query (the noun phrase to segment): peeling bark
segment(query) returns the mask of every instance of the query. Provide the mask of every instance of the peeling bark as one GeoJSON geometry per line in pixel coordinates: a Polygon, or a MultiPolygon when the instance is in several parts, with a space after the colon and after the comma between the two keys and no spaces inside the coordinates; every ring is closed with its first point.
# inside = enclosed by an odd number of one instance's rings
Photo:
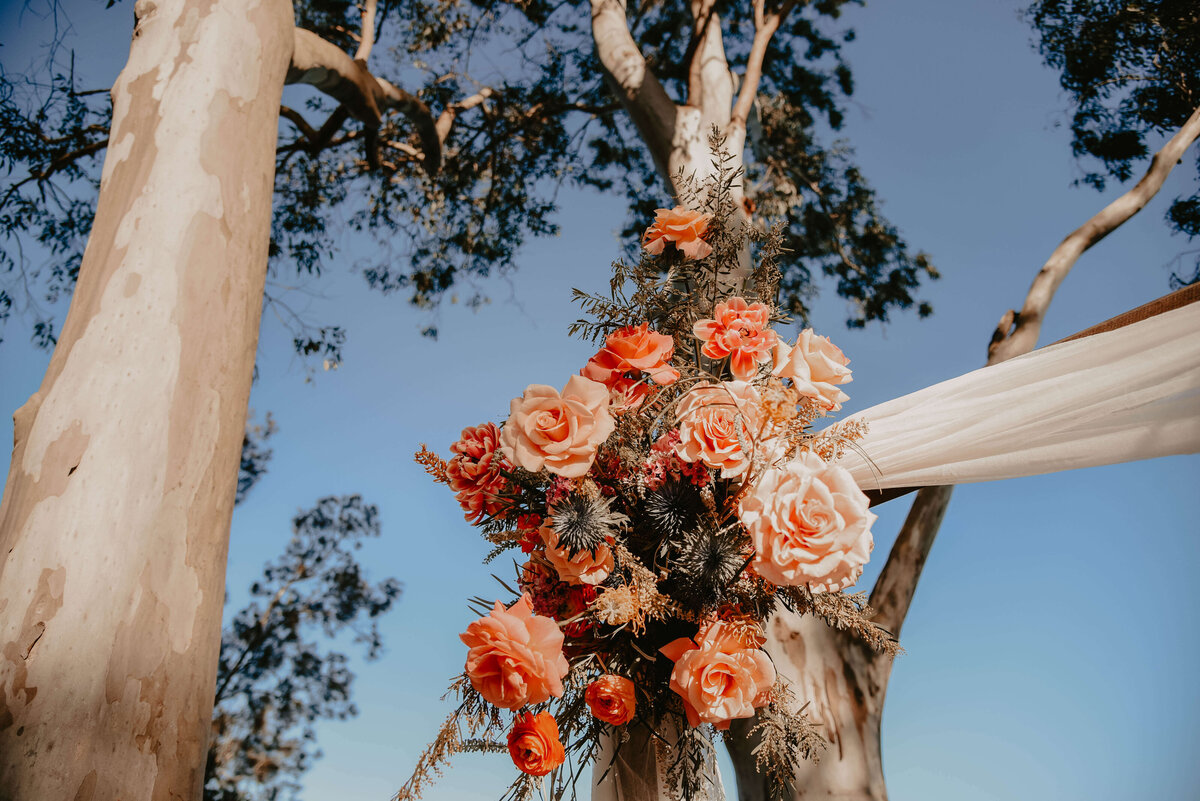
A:
{"type": "Polygon", "coordinates": [[[265,279],[278,107],[293,42],[292,9],[288,0],[141,1],[128,62],[113,89],[113,121],[96,216],[65,326],[41,387],[15,415],[14,447],[0,521],[0,799],[163,799],[200,797],[215,680],[228,535],[265,279]]]}

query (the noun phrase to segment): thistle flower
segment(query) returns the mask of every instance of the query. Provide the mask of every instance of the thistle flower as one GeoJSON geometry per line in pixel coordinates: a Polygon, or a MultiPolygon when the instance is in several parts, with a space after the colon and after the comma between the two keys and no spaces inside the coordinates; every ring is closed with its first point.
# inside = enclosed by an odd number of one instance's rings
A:
{"type": "Polygon", "coordinates": [[[615,534],[617,529],[629,521],[624,514],[611,510],[612,498],[600,497],[589,498],[578,494],[567,495],[549,508],[551,525],[558,536],[558,546],[565,549],[571,557],[583,550],[593,551],[615,534]]]}
{"type": "Polygon", "coordinates": [[[679,540],[696,529],[703,509],[703,505],[700,493],[696,486],[689,482],[677,480],[668,480],[655,490],[646,493],[644,507],[646,514],[656,531],[664,535],[670,540],[679,540]]]}
{"type": "Polygon", "coordinates": [[[744,539],[720,534],[712,530],[704,529],[684,537],[676,556],[672,561],[673,588],[670,594],[679,601],[694,608],[711,610],[725,602],[731,585],[737,580],[747,562],[746,545],[744,539]]]}

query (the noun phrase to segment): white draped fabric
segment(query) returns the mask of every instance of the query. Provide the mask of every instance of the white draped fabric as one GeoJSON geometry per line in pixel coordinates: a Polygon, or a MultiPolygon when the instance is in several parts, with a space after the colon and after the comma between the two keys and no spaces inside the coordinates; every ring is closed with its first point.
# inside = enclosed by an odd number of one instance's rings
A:
{"type": "Polygon", "coordinates": [[[840,460],[864,490],[990,481],[1200,451],[1200,303],[1194,303],[1125,327],[1044,348],[1014,359],[975,371],[852,415],[869,423],[868,434],[840,460]]]}

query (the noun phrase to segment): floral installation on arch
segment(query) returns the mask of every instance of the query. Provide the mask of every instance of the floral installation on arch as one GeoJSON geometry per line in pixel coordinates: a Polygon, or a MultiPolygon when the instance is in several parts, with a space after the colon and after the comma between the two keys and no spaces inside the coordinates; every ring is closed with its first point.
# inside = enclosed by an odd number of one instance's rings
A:
{"type": "Polygon", "coordinates": [[[531,385],[510,402],[507,420],[465,428],[446,461],[423,446],[415,457],[437,481],[454,491],[466,518],[494,547],[487,560],[512,552],[516,574],[503,599],[470,599],[477,617],[460,636],[466,649],[464,672],[450,688],[458,704],[396,798],[414,799],[455,752],[508,752],[519,772],[504,799],[576,797],[576,779],[596,760],[602,738],[611,736],[618,754],[632,726],[649,728],[671,797],[703,797],[714,737],[736,719],[756,717],[758,767],[781,797],[799,760],[814,757],[825,743],[763,647],[767,618],[778,608],[819,616],[877,650],[896,652],[895,638],[872,623],[863,596],[843,593],[859,578],[873,546],[868,499],[836,459],[866,432],[861,421],[812,428],[848,400],[849,360],[829,339],[806,329],[790,342],[774,327],[785,321],[775,306],[781,238],[778,230],[760,232],[740,222],[729,189],[734,178],[718,154],[719,177],[705,190],[689,192],[673,210],[660,209],[644,236],[639,264],[615,263],[609,297],[574,292],[586,315],[571,330],[599,347],[574,375],[555,385],[531,385]],[[753,268],[743,268],[745,251],[753,254],[753,268]]]}

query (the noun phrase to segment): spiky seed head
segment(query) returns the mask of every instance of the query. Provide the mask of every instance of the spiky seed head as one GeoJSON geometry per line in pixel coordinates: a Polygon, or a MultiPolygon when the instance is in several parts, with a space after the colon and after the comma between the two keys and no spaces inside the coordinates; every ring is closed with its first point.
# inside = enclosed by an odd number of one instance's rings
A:
{"type": "Polygon", "coordinates": [[[704,505],[698,488],[686,481],[670,480],[657,489],[646,493],[644,507],[647,516],[657,532],[664,535],[671,541],[680,542],[686,535],[695,531],[699,524],[704,505]]]}
{"type": "Polygon", "coordinates": [[[591,498],[576,494],[571,494],[552,505],[548,511],[552,526],[558,536],[558,544],[567,550],[569,555],[573,556],[583,550],[593,551],[629,520],[625,515],[611,510],[612,498],[599,497],[591,498]]]}
{"type": "Polygon", "coordinates": [[[671,565],[673,584],[672,596],[697,609],[710,609],[720,605],[726,600],[731,586],[738,578],[746,563],[745,545],[737,537],[721,534],[708,529],[702,529],[684,538],[671,565]]]}

